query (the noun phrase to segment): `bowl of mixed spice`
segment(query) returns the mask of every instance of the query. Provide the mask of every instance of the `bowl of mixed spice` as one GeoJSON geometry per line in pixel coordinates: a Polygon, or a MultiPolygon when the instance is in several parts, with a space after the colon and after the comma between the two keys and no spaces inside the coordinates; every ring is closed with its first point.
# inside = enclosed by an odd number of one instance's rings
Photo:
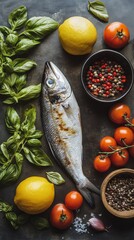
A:
{"type": "Polygon", "coordinates": [[[131,63],[124,55],[119,52],[113,50],[107,49],[103,49],[91,55],[85,62],[82,68],[81,73],[81,78],[82,84],[86,92],[91,98],[100,102],[108,102],[108,103],[117,101],[121,99],[127,95],[131,89],[133,85],[133,67],[131,63]]]}
{"type": "Polygon", "coordinates": [[[101,188],[101,195],[102,201],[106,209],[112,214],[117,217],[124,218],[133,218],[134,216],[134,169],[124,168],[120,169],[119,169],[112,172],[106,177],[102,183],[101,188]]]}

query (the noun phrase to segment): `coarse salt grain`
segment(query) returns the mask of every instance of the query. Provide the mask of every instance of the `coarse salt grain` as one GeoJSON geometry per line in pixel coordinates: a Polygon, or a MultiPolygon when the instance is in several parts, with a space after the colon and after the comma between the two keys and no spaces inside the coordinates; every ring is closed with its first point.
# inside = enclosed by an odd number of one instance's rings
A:
{"type": "Polygon", "coordinates": [[[76,232],[81,234],[82,233],[89,233],[87,228],[87,224],[85,222],[84,224],[82,218],[78,217],[77,217],[74,219],[73,226],[76,232]]]}

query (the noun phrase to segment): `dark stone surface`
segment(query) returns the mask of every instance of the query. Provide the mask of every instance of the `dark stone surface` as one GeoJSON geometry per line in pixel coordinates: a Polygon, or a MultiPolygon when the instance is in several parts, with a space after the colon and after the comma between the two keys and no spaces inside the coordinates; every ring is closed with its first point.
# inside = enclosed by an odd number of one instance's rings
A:
{"type": "MultiPolygon", "coordinates": [[[[91,101],[83,90],[80,80],[80,74],[81,68],[88,55],[79,57],[71,56],[64,52],[60,45],[57,30],[48,37],[43,40],[41,44],[32,51],[29,57],[37,62],[37,66],[29,75],[29,79],[28,84],[37,83],[41,82],[44,64],[47,60],[52,61],[58,66],[68,79],[71,85],[80,107],[81,113],[83,133],[83,146],[84,150],[83,165],[83,169],[85,174],[96,186],[100,187],[104,177],[109,173],[101,174],[97,173],[93,168],[93,158],[97,155],[99,148],[99,141],[103,136],[113,134],[113,130],[115,127],[109,120],[107,115],[108,105],[102,105],[91,101]]],[[[74,228],[61,232],[52,229],[40,231],[36,230],[29,224],[16,231],[11,228],[0,213],[0,240],[7,240],[11,239],[18,240],[63,240],[86,239],[101,240],[130,240],[134,239],[134,223],[133,219],[129,220],[119,219],[109,214],[104,208],[99,197],[95,196],[96,207],[92,210],[85,201],[80,211],[76,215],[82,218],[86,214],[86,218],[83,222],[90,218],[92,212],[97,216],[102,215],[101,218],[107,226],[111,226],[109,232],[97,233],[92,232],[84,234],[78,234],[74,228]]],[[[85,17],[92,21],[96,27],[98,32],[98,39],[94,47],[92,52],[95,52],[106,47],[103,42],[102,35],[106,24],[101,22],[88,13],[87,8],[87,1],[77,0],[70,0],[66,1],[60,0],[21,0],[17,1],[13,0],[0,0],[0,25],[7,25],[7,17],[11,10],[21,5],[25,5],[28,9],[28,16],[49,16],[61,23],[68,17],[77,15],[85,17]]],[[[44,149],[50,156],[54,163],[54,168],[36,168],[27,163],[24,164],[22,175],[16,183],[4,188],[1,188],[0,193],[0,197],[4,200],[13,203],[13,198],[17,184],[23,179],[32,175],[36,175],[45,176],[45,171],[59,171],[66,180],[66,184],[61,186],[56,186],[56,195],[54,203],[63,202],[65,194],[69,191],[75,188],[74,184],[66,174],[64,170],[57,166],[45,140],[44,136],[42,140],[44,145],[44,149]]],[[[134,48],[133,43],[134,33],[133,29],[134,17],[133,18],[134,1],[117,0],[105,1],[110,17],[109,22],[118,21],[124,22],[129,27],[131,35],[130,43],[121,52],[131,61],[134,67],[134,48]]],[[[1,101],[0,106],[1,111],[0,124],[1,135],[0,138],[0,143],[7,139],[8,135],[4,123],[4,114],[6,107],[1,101]]],[[[42,130],[40,114],[40,98],[31,102],[37,107],[37,128],[42,130]]],[[[128,96],[122,101],[131,107],[133,117],[134,113],[133,103],[134,99],[133,88],[128,96]]],[[[16,106],[19,112],[22,112],[25,107],[27,107],[29,103],[25,103],[18,106],[16,106]]],[[[126,167],[134,167],[133,159],[130,159],[126,167]]],[[[49,216],[49,211],[42,215],[45,216],[49,216]]],[[[112,167],[109,172],[115,169],[112,167]]]]}

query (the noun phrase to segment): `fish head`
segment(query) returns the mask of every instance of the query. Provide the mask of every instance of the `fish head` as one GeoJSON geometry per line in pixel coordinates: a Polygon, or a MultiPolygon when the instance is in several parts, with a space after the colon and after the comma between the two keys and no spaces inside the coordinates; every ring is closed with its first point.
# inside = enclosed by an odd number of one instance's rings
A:
{"type": "Polygon", "coordinates": [[[69,83],[66,78],[56,65],[54,63],[46,61],[45,66],[43,78],[43,89],[45,90],[45,94],[52,104],[53,103],[62,102],[66,100],[71,94],[71,88],[69,83]]]}

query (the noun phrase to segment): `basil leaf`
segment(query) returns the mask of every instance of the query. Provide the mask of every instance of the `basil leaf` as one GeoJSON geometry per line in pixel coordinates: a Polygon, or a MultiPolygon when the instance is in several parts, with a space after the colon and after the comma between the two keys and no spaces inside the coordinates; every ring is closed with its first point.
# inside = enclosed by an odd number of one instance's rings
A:
{"type": "Polygon", "coordinates": [[[53,31],[57,29],[59,25],[56,21],[49,17],[34,17],[30,18],[27,22],[25,27],[25,31],[21,33],[21,36],[25,36],[31,39],[38,40],[36,41],[40,40],[53,31]]]}
{"type": "Polygon", "coordinates": [[[28,222],[30,217],[28,214],[23,214],[25,213],[18,215],[17,221],[18,225],[22,225],[28,222]]]}
{"type": "Polygon", "coordinates": [[[41,149],[31,149],[27,155],[25,152],[25,156],[28,161],[33,164],[37,166],[51,166],[52,164],[51,160],[50,159],[45,152],[41,149]]]}
{"type": "Polygon", "coordinates": [[[17,217],[16,213],[12,212],[7,212],[5,215],[6,219],[8,220],[15,230],[17,230],[19,226],[18,227],[17,217]]]}
{"type": "Polygon", "coordinates": [[[11,47],[5,43],[2,43],[1,41],[1,51],[3,56],[13,57],[15,55],[15,51],[13,47],[11,47]]]}
{"type": "Polygon", "coordinates": [[[28,133],[29,136],[29,133],[33,133],[35,130],[36,113],[36,111],[35,107],[31,106],[32,107],[27,108],[24,113],[24,119],[22,123],[21,124],[21,131],[25,133],[28,133]]]}
{"type": "Polygon", "coordinates": [[[0,26],[0,30],[4,35],[5,36],[10,35],[8,34],[12,33],[12,30],[9,28],[5,26],[0,26]]]}
{"type": "Polygon", "coordinates": [[[17,98],[13,97],[10,97],[8,98],[2,102],[9,105],[16,103],[18,103],[18,102],[17,98]]]}
{"type": "Polygon", "coordinates": [[[14,30],[18,30],[22,28],[25,24],[27,20],[27,10],[25,6],[20,6],[20,7],[15,9],[9,14],[8,21],[11,26],[12,29],[14,30]]]}
{"type": "Polygon", "coordinates": [[[10,182],[10,183],[16,181],[20,175],[22,170],[22,166],[23,158],[22,154],[16,153],[15,156],[16,163],[14,163],[10,164],[8,168],[6,169],[6,173],[2,179],[1,180],[1,184],[6,184],[10,182]]]}
{"type": "Polygon", "coordinates": [[[92,2],[88,1],[88,11],[90,12],[96,17],[101,20],[105,22],[108,22],[109,18],[109,16],[106,8],[104,3],[100,1],[94,1],[92,2]]]}
{"type": "Polygon", "coordinates": [[[33,139],[31,138],[40,139],[43,135],[43,133],[41,131],[37,130],[36,129],[33,133],[28,135],[27,138],[28,139],[33,139]]]}
{"type": "Polygon", "coordinates": [[[42,217],[32,217],[31,220],[32,225],[33,224],[36,229],[41,230],[47,228],[49,228],[49,223],[47,219],[42,217]]]}
{"type": "Polygon", "coordinates": [[[65,181],[61,175],[57,172],[46,172],[47,176],[47,178],[48,178],[50,182],[54,183],[55,185],[59,185],[65,183],[65,181]]]}
{"type": "Polygon", "coordinates": [[[9,159],[9,154],[5,143],[2,143],[0,146],[0,148],[4,156],[8,161],[9,159]]]}
{"type": "Polygon", "coordinates": [[[15,52],[17,54],[22,54],[26,52],[35,46],[41,43],[38,41],[33,40],[26,38],[21,39],[16,45],[15,52]]]}
{"type": "Polygon", "coordinates": [[[5,118],[5,122],[8,129],[10,133],[12,133],[19,130],[20,128],[20,118],[18,114],[15,110],[14,108],[10,107],[8,107],[6,111],[5,118]]]}
{"type": "Polygon", "coordinates": [[[2,32],[0,30],[0,41],[3,42],[4,40],[4,36],[2,32]]]}
{"type": "Polygon", "coordinates": [[[19,73],[24,73],[30,70],[38,64],[34,63],[36,62],[28,59],[22,58],[16,58],[12,63],[14,72],[19,73]]]}
{"type": "Polygon", "coordinates": [[[8,212],[12,211],[13,208],[14,207],[5,202],[0,201],[0,211],[5,213],[8,212]]]}
{"type": "Polygon", "coordinates": [[[41,84],[37,84],[39,85],[31,85],[27,87],[22,89],[21,91],[16,94],[17,99],[23,101],[21,100],[26,100],[24,101],[39,97],[41,90],[41,84]]]}
{"type": "Polygon", "coordinates": [[[27,74],[23,74],[11,73],[12,74],[8,75],[4,82],[11,87],[15,87],[14,88],[17,92],[21,90],[26,84],[27,74]]]}
{"type": "Polygon", "coordinates": [[[41,141],[37,139],[31,139],[27,141],[27,146],[34,147],[40,147],[41,145],[41,141]]]}
{"type": "Polygon", "coordinates": [[[15,34],[11,33],[7,36],[6,41],[6,43],[11,46],[15,46],[17,44],[18,40],[18,36],[15,34]]]}

